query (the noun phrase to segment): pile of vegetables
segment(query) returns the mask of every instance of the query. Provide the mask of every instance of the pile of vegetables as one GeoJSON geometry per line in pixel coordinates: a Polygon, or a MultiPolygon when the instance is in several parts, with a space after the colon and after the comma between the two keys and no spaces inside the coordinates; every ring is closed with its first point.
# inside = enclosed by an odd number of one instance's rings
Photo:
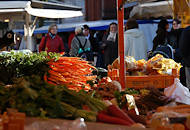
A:
{"type": "Polygon", "coordinates": [[[134,96],[136,105],[141,115],[145,115],[150,111],[155,110],[157,107],[166,105],[173,101],[173,100],[165,96],[163,92],[156,88],[152,88],[136,90],[131,88],[129,88],[124,91],[120,92],[115,92],[115,97],[117,100],[119,107],[122,108],[129,109],[127,108],[128,106],[127,101],[125,97],[125,94],[129,94],[134,96]]]}
{"type": "Polygon", "coordinates": [[[49,66],[47,64],[50,60],[54,59],[56,60],[59,56],[59,54],[53,53],[51,53],[47,54],[46,52],[36,53],[28,53],[18,52],[10,51],[12,52],[2,53],[0,55],[0,82],[4,84],[12,84],[14,79],[17,78],[24,76],[29,76],[33,74],[39,75],[39,76],[43,77],[44,73],[48,71],[49,70],[49,66]]]}
{"type": "Polygon", "coordinates": [[[101,112],[97,115],[97,120],[100,122],[115,124],[125,125],[127,126],[131,126],[136,123],[123,111],[118,107],[114,105],[109,105],[111,106],[108,106],[107,110],[105,110],[101,112]]]}
{"type": "Polygon", "coordinates": [[[104,110],[106,107],[103,102],[88,95],[87,95],[85,91],[75,92],[77,91],[70,90],[66,87],[61,86],[57,86],[51,85],[43,81],[40,76],[32,75],[34,76],[27,76],[15,79],[12,85],[0,86],[0,108],[1,112],[5,112],[7,108],[11,108],[18,109],[19,112],[24,112],[27,116],[38,117],[60,118],[69,119],[74,119],[79,117],[83,117],[85,120],[90,121],[96,121],[97,112],[100,111],[104,110]],[[84,104],[85,105],[90,109],[88,111],[83,109],[84,104]]]}
{"type": "Polygon", "coordinates": [[[57,85],[55,86],[47,83],[42,80],[40,76],[33,75],[31,76],[26,76],[19,78],[15,79],[12,85],[0,86],[0,108],[1,112],[5,112],[7,108],[11,108],[16,109],[20,112],[24,112],[28,116],[33,117],[54,118],[75,119],[79,117],[83,117],[87,121],[96,121],[106,123],[118,124],[122,125],[131,126],[135,123],[131,118],[118,107],[113,105],[107,107],[101,100],[94,98],[90,95],[88,95],[86,91],[82,90],[78,92],[71,90],[66,87],[57,85]]]}
{"type": "Polygon", "coordinates": [[[40,76],[43,81],[43,79],[45,74],[46,74],[45,79],[48,83],[55,85],[66,85],[69,89],[76,90],[78,91],[82,89],[89,90],[90,86],[87,82],[95,79],[97,77],[92,75],[92,71],[96,69],[93,66],[89,65],[87,61],[84,61],[79,58],[75,57],[60,57],[60,54],[54,53],[48,53],[44,52],[38,53],[27,53],[11,51],[12,52],[0,53],[0,84],[13,84],[13,81],[17,78],[25,76],[30,76],[34,74],[40,76]]]}
{"type": "Polygon", "coordinates": [[[119,82],[115,81],[113,81],[109,78],[103,77],[105,78],[103,78],[100,80],[99,80],[97,85],[95,86],[94,84],[93,91],[94,92],[91,92],[95,97],[100,98],[104,100],[110,100],[114,98],[114,94],[116,91],[120,92],[121,90],[121,86],[119,82]]]}
{"type": "Polygon", "coordinates": [[[90,89],[90,85],[86,83],[89,81],[96,79],[96,78],[97,77],[92,75],[92,72],[95,68],[93,66],[89,65],[87,61],[84,61],[77,57],[59,57],[59,59],[55,61],[53,60],[49,62],[48,63],[51,69],[48,72],[46,79],[48,83],[55,85],[65,85],[70,89],[78,91],[82,89],[88,90],[90,89]]]}

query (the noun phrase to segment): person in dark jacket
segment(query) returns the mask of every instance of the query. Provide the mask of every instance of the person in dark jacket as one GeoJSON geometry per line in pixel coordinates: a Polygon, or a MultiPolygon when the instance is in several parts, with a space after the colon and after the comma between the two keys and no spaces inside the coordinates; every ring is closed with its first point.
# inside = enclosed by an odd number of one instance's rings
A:
{"type": "Polygon", "coordinates": [[[39,46],[39,52],[44,51],[50,52],[54,52],[59,53],[64,52],[64,45],[62,39],[62,38],[57,35],[57,26],[56,24],[52,24],[49,28],[48,30],[48,34],[44,37],[42,39],[39,46]]]}
{"type": "Polygon", "coordinates": [[[184,62],[185,67],[186,81],[186,85],[190,90],[190,49],[189,51],[190,47],[190,41],[189,43],[190,39],[190,26],[189,26],[185,28],[182,33],[181,36],[179,44],[179,50],[184,62]]]}
{"type": "Polygon", "coordinates": [[[88,25],[83,25],[84,31],[83,29],[83,33],[87,40],[88,39],[89,39],[91,44],[92,50],[94,54],[98,54],[97,53],[99,49],[99,47],[97,43],[96,44],[96,40],[92,34],[91,35],[90,29],[88,25]]]}
{"type": "Polygon", "coordinates": [[[180,28],[181,23],[178,19],[174,19],[172,24],[172,28],[170,32],[169,33],[168,39],[169,43],[172,47],[174,50],[174,60],[177,62],[181,62],[182,60],[182,58],[179,52],[179,40],[181,35],[182,29],[183,28],[180,28]]]}
{"type": "Polygon", "coordinates": [[[113,24],[112,22],[109,26],[108,32],[104,35],[101,47],[103,49],[104,53],[104,66],[106,69],[108,65],[112,64],[114,60],[118,57],[118,39],[117,28],[117,24],[113,22],[113,24]]]}
{"type": "Polygon", "coordinates": [[[94,63],[94,65],[96,65],[98,53],[99,47],[98,42],[97,44],[96,40],[90,31],[90,30],[89,26],[85,24],[84,26],[83,24],[84,31],[83,29],[83,33],[87,40],[88,39],[90,41],[92,53],[93,53],[94,63]]]}
{"type": "Polygon", "coordinates": [[[168,43],[168,34],[167,30],[169,29],[169,25],[167,20],[165,19],[161,19],[159,23],[158,24],[158,28],[156,32],[157,34],[153,40],[153,50],[151,51],[154,51],[157,47],[159,45],[164,45],[168,43]]]}
{"type": "Polygon", "coordinates": [[[99,50],[98,48],[98,54],[97,58],[96,67],[100,67],[103,68],[104,66],[104,62],[103,58],[104,60],[103,55],[103,50],[101,49],[102,41],[103,37],[105,33],[105,31],[96,31],[94,35],[94,37],[96,41],[96,42],[98,45],[99,50]]]}

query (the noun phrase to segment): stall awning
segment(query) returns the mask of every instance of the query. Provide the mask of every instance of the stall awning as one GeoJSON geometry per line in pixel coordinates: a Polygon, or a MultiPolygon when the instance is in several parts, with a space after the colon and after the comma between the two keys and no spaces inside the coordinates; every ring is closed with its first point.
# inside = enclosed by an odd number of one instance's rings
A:
{"type": "Polygon", "coordinates": [[[59,3],[45,2],[34,0],[30,1],[0,1],[0,20],[8,19],[13,20],[26,20],[22,18],[24,17],[26,12],[27,13],[31,15],[39,17],[52,18],[66,18],[82,16],[81,8],[79,7],[62,4],[59,3]]]}
{"type": "Polygon", "coordinates": [[[83,15],[81,11],[77,11],[65,10],[61,10],[47,9],[43,9],[29,8],[25,8],[25,10],[26,10],[28,14],[39,17],[52,18],[68,18],[81,16],[83,15]]]}
{"type": "Polygon", "coordinates": [[[27,1],[0,1],[0,9],[12,9],[21,8],[25,8],[28,2],[31,2],[31,7],[35,8],[50,9],[56,9],[69,10],[73,10],[78,11],[82,10],[82,8],[77,6],[69,5],[61,2],[59,3],[48,2],[36,0],[29,0],[27,1]]]}
{"type": "Polygon", "coordinates": [[[139,4],[136,6],[134,6],[134,7],[130,13],[130,17],[132,17],[138,19],[147,19],[151,18],[166,17],[171,16],[172,18],[173,14],[172,7],[173,3],[174,2],[170,0],[170,1],[153,2],[141,4],[139,4]]]}

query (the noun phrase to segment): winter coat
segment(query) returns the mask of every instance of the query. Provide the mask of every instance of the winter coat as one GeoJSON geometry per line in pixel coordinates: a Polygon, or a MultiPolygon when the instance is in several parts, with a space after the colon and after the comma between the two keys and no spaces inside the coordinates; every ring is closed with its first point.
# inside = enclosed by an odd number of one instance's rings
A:
{"type": "Polygon", "coordinates": [[[174,49],[180,48],[179,47],[179,40],[181,35],[182,29],[175,29],[177,30],[172,29],[168,34],[168,39],[169,43],[173,48],[174,49]]]}
{"type": "Polygon", "coordinates": [[[190,49],[189,51],[190,47],[190,41],[189,43],[190,39],[190,26],[188,26],[188,27],[184,29],[181,35],[180,42],[179,43],[179,47],[180,53],[183,59],[185,66],[190,67],[190,49]]]}
{"type": "Polygon", "coordinates": [[[84,45],[86,41],[86,44],[84,48],[85,49],[91,48],[90,41],[85,38],[85,36],[75,36],[72,41],[71,44],[71,46],[70,55],[76,57],[78,54],[78,52],[80,48],[80,44],[76,37],[78,37],[78,38],[80,41],[82,46],[84,46],[84,45]]]}
{"type": "Polygon", "coordinates": [[[64,52],[64,45],[62,39],[62,38],[57,35],[56,34],[55,38],[52,39],[48,33],[47,36],[43,37],[40,43],[39,48],[39,52],[44,51],[50,52],[54,52],[59,53],[64,52]]]}
{"type": "Polygon", "coordinates": [[[98,43],[97,43],[95,38],[91,35],[90,35],[89,39],[93,53],[97,53],[99,49],[99,47],[98,43]]]}
{"type": "Polygon", "coordinates": [[[153,52],[157,47],[159,45],[164,45],[168,43],[168,32],[161,28],[157,28],[159,29],[156,31],[157,34],[153,40],[153,52]]]}
{"type": "Polygon", "coordinates": [[[109,35],[109,33],[108,33],[104,35],[102,41],[101,49],[103,50],[103,57],[104,63],[104,67],[108,67],[107,66],[112,64],[115,59],[118,58],[118,37],[117,33],[116,36],[115,42],[107,40],[107,39],[109,35]]]}
{"type": "Polygon", "coordinates": [[[175,48],[174,59],[176,62],[181,62],[182,58],[179,51],[179,42],[182,30],[183,29],[178,29],[174,30],[172,29],[169,33],[168,37],[168,41],[170,45],[171,45],[174,50],[175,48]]]}
{"type": "Polygon", "coordinates": [[[148,47],[146,39],[142,31],[138,29],[129,29],[131,30],[127,30],[124,34],[124,43],[125,49],[124,53],[125,51],[125,56],[132,56],[137,60],[143,59],[147,60],[147,55],[148,47]]]}

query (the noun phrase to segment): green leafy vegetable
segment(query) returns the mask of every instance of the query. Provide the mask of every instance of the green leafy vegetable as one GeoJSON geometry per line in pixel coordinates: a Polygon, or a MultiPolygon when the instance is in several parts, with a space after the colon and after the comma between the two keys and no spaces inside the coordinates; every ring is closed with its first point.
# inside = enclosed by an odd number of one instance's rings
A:
{"type": "Polygon", "coordinates": [[[32,75],[14,79],[13,81],[13,85],[5,86],[0,86],[0,109],[3,113],[8,108],[14,108],[21,112],[25,112],[27,116],[40,117],[60,118],[73,119],[80,117],[82,117],[89,121],[95,121],[96,119],[96,112],[105,109],[105,106],[102,101],[101,101],[97,99],[93,98],[85,92],[81,90],[78,94],[76,91],[69,90],[67,87],[61,86],[55,86],[48,84],[42,80],[40,76],[32,75]],[[83,105],[87,105],[92,111],[81,110],[83,105]]]}
{"type": "Polygon", "coordinates": [[[23,76],[29,76],[33,74],[40,75],[41,77],[45,74],[44,73],[48,71],[49,67],[47,64],[47,62],[53,59],[53,60],[57,60],[59,58],[59,54],[55,53],[48,53],[44,52],[38,53],[33,53],[25,54],[21,52],[15,52],[11,51],[10,53],[2,54],[0,54],[0,81],[6,84],[11,84],[13,83],[13,79],[16,78],[23,76]]]}

